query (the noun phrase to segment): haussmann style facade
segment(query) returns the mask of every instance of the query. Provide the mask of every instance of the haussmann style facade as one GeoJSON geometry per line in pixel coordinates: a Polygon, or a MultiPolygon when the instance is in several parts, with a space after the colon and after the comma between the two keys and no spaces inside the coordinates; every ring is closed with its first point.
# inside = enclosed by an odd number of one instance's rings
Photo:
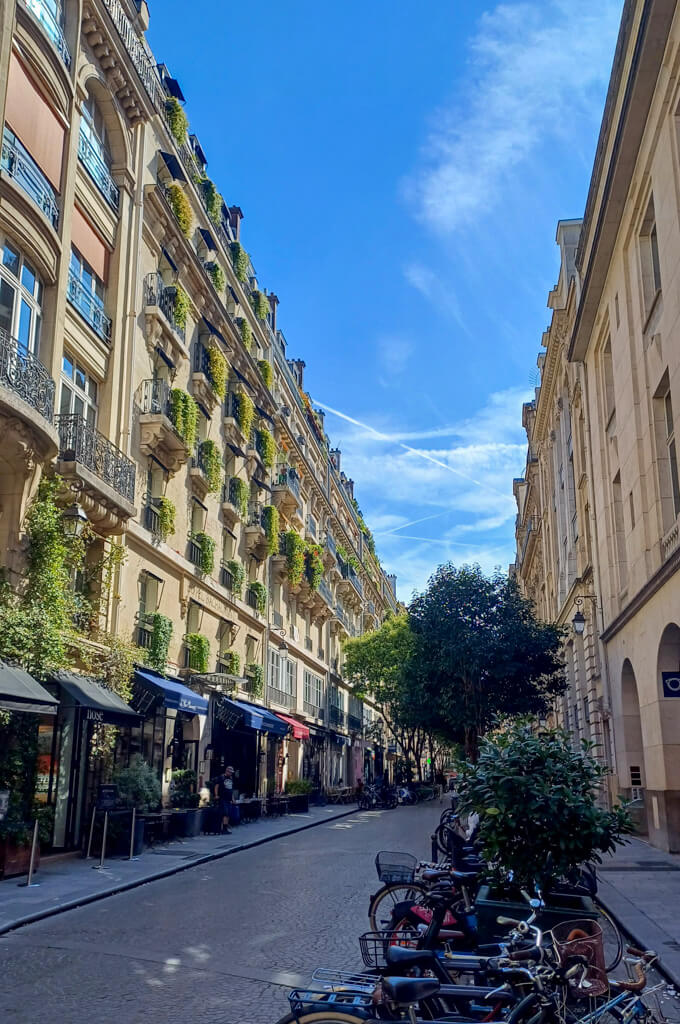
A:
{"type": "Polygon", "coordinates": [[[280,791],[290,779],[308,778],[317,790],[347,785],[388,765],[388,749],[371,723],[373,712],[351,696],[341,676],[342,641],[379,625],[388,610],[396,610],[395,581],[381,569],[337,450],[329,447],[322,414],[313,409],[304,388],[304,362],[291,358],[277,320],[278,298],[261,286],[241,240],[242,210],[226,204],[207,174],[207,157],[187,125],[181,87],[144,41],[150,13],[144,0],[0,0],[0,99],[3,133],[0,179],[0,548],[10,582],[22,580],[24,515],[43,473],[56,471],[95,532],[87,556],[94,561],[117,543],[124,548],[98,627],[147,649],[166,638],[167,671],[138,670],[128,712],[74,667],[49,685],[60,710],[40,723],[41,799],[55,807],[54,847],[78,845],[97,782],[88,746],[98,723],[118,725],[117,763],[141,753],[159,775],[166,800],[172,768],[190,768],[206,783],[230,763],[237,769],[236,790],[248,795],[280,791]]]}

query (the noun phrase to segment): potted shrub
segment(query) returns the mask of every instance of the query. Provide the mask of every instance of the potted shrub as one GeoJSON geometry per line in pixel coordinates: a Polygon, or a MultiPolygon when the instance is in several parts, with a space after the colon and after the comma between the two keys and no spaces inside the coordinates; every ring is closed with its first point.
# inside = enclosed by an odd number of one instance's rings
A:
{"type": "Polygon", "coordinates": [[[171,782],[171,795],[173,810],[173,827],[175,834],[185,837],[192,837],[201,834],[203,819],[203,809],[199,807],[199,795],[197,789],[197,776],[193,770],[173,770],[171,782]]]}
{"type": "MultiPolygon", "coordinates": [[[[114,770],[112,781],[117,787],[119,808],[127,810],[137,809],[133,850],[133,854],[137,856],[143,852],[144,824],[144,813],[154,811],[159,807],[161,798],[161,784],[156,774],[149,764],[138,754],[132,758],[128,767],[119,767],[114,770]]],[[[116,836],[117,849],[122,853],[129,853],[131,819],[124,825],[120,823],[120,830],[116,836]]]]}
{"type": "Polygon", "coordinates": [[[306,813],[309,809],[309,796],[314,788],[310,780],[304,779],[299,779],[287,781],[285,791],[286,795],[289,799],[289,808],[290,812],[306,813]]]}
{"type": "Polygon", "coordinates": [[[538,885],[546,905],[540,919],[543,929],[570,917],[597,917],[597,910],[589,898],[552,892],[557,880],[572,877],[586,861],[601,862],[601,855],[614,850],[633,828],[625,806],[618,806],[610,812],[597,804],[607,770],[593,758],[591,746],[584,741],[580,750],[573,750],[571,736],[562,730],[541,728],[523,719],[509,725],[483,741],[478,761],[460,765],[460,811],[478,813],[480,820],[478,840],[482,855],[490,866],[489,884],[481,887],[476,903],[479,927],[485,942],[501,935],[503,928],[496,923],[496,916],[526,917],[528,908],[522,889],[533,895],[538,885]]]}

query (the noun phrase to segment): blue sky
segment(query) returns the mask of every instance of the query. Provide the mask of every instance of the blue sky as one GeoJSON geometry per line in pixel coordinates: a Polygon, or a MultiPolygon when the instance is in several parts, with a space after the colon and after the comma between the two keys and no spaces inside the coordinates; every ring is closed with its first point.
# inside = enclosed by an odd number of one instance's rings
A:
{"type": "Polygon", "coordinates": [[[263,286],[279,295],[279,325],[287,338],[289,356],[306,360],[306,388],[325,409],[330,440],[338,446],[384,565],[399,576],[399,596],[406,601],[440,563],[478,561],[486,571],[514,560],[513,477],[521,475],[525,456],[520,404],[532,395],[541,336],[550,319],[545,300],[558,274],[557,220],[582,215],[623,0],[507,0],[502,4],[471,0],[398,0],[264,1],[257,5],[154,0],[149,39],[155,54],[182,83],[188,117],[208,156],[210,174],[230,204],[243,208],[242,238],[263,286]]]}

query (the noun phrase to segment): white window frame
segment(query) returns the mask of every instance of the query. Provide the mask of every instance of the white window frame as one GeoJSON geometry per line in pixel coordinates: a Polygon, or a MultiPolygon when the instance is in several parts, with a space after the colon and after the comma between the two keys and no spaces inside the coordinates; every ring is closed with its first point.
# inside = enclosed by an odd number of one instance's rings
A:
{"type": "Polygon", "coordinates": [[[13,290],[12,312],[10,318],[9,334],[19,345],[20,350],[27,351],[35,355],[39,353],[40,331],[42,320],[42,307],[43,283],[31,264],[26,260],[19,246],[5,235],[2,239],[2,253],[0,257],[0,280],[13,290]],[[18,258],[17,273],[16,275],[4,261],[5,252],[9,248],[18,258]],[[22,320],[28,310],[29,321],[28,332],[22,330],[22,320]],[[32,289],[25,281],[25,272],[33,277],[32,289]]]}
{"type": "Polygon", "coordinates": [[[62,358],[60,404],[59,408],[60,414],[69,415],[81,415],[91,428],[96,428],[97,423],[99,383],[65,348],[62,358]],[[68,406],[65,405],[64,397],[67,392],[69,396],[68,406]],[[70,376],[67,370],[67,362],[71,369],[70,376]],[[78,403],[82,403],[82,409],[78,409],[78,403]],[[84,386],[80,385],[80,380],[84,381],[84,386]]]}

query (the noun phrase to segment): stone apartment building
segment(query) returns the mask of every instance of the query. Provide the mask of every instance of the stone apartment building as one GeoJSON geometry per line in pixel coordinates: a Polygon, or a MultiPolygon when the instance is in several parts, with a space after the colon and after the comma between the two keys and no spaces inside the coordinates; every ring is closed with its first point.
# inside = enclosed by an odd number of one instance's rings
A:
{"type": "Polygon", "coordinates": [[[517,571],[525,592],[535,595],[540,612],[573,626],[566,644],[570,692],[562,714],[573,730],[583,731],[583,698],[588,698],[590,725],[603,733],[603,755],[610,761],[613,793],[643,799],[646,831],[654,844],[676,852],[680,847],[680,491],[675,431],[680,425],[680,343],[678,338],[680,249],[680,13],[670,0],[628,0],[625,5],[583,222],[563,222],[557,230],[563,257],[558,288],[566,328],[558,332],[556,306],[539,363],[543,372],[536,399],[524,412],[531,452],[538,451],[538,465],[528,462],[526,478],[514,484],[519,501],[517,571]],[[541,525],[537,536],[525,544],[527,513],[541,525]]]}
{"type": "MultiPolygon", "coordinates": [[[[262,792],[304,775],[320,787],[350,782],[387,753],[378,741],[365,739],[364,720],[373,713],[351,697],[341,675],[342,640],[378,625],[396,605],[395,578],[383,573],[336,449],[330,449],[322,418],[305,391],[303,360],[291,359],[278,320],[278,298],[262,286],[241,240],[242,210],[226,203],[207,174],[207,157],[187,123],[180,83],[155,58],[144,39],[150,13],[145,0],[0,0],[0,102],[4,123],[0,177],[0,427],[0,545],[11,580],[21,578],[23,517],[43,472],[57,470],[94,530],[96,550],[122,543],[125,550],[101,626],[148,649],[158,627],[170,631],[166,675],[137,674],[133,706],[145,721],[121,731],[121,758],[140,751],[158,769],[166,790],[172,767],[191,767],[207,780],[227,762],[237,765],[241,792],[262,792]]],[[[56,726],[45,723],[46,797],[65,807],[56,846],[76,843],[86,786],[74,791],[62,766],[68,761],[86,763],[88,737],[82,693],[56,726]]]]}

